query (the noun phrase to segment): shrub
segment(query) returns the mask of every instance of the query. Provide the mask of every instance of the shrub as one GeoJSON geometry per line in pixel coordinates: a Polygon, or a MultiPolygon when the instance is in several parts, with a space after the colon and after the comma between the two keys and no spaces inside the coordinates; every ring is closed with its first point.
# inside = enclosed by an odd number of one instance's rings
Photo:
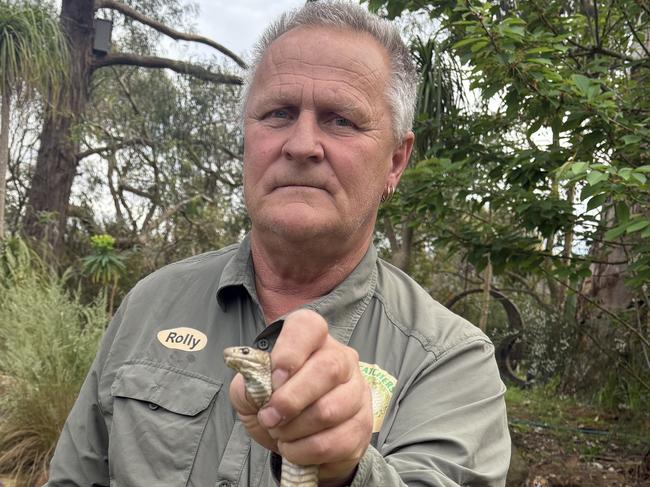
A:
{"type": "Polygon", "coordinates": [[[16,487],[33,485],[46,470],[59,434],[95,354],[98,342],[107,319],[104,301],[85,306],[65,289],[65,278],[59,278],[23,247],[19,257],[12,260],[12,272],[0,277],[0,373],[3,390],[0,399],[0,472],[9,473],[17,478],[16,487]]]}

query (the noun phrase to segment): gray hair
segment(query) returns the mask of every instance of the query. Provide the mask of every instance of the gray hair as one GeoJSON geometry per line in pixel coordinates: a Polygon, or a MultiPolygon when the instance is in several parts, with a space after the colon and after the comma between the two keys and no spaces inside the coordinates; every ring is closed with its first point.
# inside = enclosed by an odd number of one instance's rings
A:
{"type": "Polygon", "coordinates": [[[406,134],[412,127],[416,103],[417,75],[410,53],[403,41],[397,28],[389,21],[372,14],[359,5],[343,1],[308,1],[304,6],[284,13],[265,30],[253,49],[253,58],[245,76],[241,97],[241,112],[244,113],[253,80],[257,69],[267,49],[273,41],[294,28],[305,26],[323,26],[349,30],[370,34],[387,52],[392,66],[386,95],[392,114],[392,127],[395,140],[401,141],[406,134]]]}

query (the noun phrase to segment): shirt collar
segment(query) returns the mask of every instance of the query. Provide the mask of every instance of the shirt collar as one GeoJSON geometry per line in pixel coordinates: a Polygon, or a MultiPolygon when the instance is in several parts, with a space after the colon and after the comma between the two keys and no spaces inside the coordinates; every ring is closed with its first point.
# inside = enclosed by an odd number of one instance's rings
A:
{"type": "MultiPolygon", "coordinates": [[[[317,312],[328,322],[331,335],[341,342],[347,344],[356,324],[367,306],[375,290],[377,282],[377,254],[375,246],[371,245],[358,265],[342,282],[326,295],[304,306],[317,312]]],[[[259,305],[255,288],[255,278],[250,243],[250,235],[246,235],[234,256],[226,265],[222,274],[217,292],[217,299],[220,306],[225,309],[231,293],[235,294],[246,291],[253,300],[259,305]]]]}
{"type": "Polygon", "coordinates": [[[253,299],[258,303],[255,286],[255,277],[252,257],[251,253],[250,234],[247,234],[240,244],[234,255],[226,265],[222,273],[217,291],[217,299],[221,308],[225,310],[228,302],[228,297],[233,293],[237,293],[237,289],[244,288],[253,299]]]}

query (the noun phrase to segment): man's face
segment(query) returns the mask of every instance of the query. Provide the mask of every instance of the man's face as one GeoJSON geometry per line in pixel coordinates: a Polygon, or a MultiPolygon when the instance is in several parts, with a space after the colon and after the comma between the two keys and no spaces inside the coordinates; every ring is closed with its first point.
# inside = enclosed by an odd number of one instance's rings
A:
{"type": "Polygon", "coordinates": [[[244,188],[247,207],[255,230],[269,231],[291,241],[324,236],[324,242],[334,239],[370,239],[381,195],[387,183],[396,185],[409,155],[412,139],[398,144],[392,134],[391,114],[385,95],[390,69],[386,51],[369,35],[321,27],[292,29],[270,45],[255,75],[244,115],[244,188]]]}

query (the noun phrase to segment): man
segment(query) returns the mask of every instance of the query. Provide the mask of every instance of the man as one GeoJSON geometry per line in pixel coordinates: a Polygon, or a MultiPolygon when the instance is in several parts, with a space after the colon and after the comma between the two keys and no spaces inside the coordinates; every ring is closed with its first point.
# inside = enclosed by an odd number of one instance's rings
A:
{"type": "Polygon", "coordinates": [[[437,304],[407,276],[378,259],[371,243],[378,205],[394,191],[411,153],[415,74],[407,51],[394,27],[353,4],[314,2],[281,18],[264,34],[244,92],[244,192],[253,228],[242,244],[170,265],[142,280],[126,297],[107,332],[96,359],[62,433],[51,465],[49,485],[181,486],[274,485],[282,456],[297,464],[320,464],[320,486],[465,485],[503,485],[509,461],[509,442],[501,384],[489,340],[474,327],[437,304]],[[274,395],[259,412],[247,399],[241,376],[234,376],[221,360],[223,348],[245,343],[272,352],[274,395]]]}

